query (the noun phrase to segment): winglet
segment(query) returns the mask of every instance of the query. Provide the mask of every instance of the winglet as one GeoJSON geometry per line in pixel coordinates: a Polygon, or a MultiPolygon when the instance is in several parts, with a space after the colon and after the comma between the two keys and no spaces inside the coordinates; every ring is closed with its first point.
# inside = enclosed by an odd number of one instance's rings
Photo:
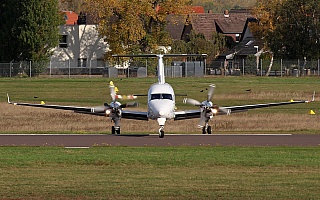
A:
{"type": "Polygon", "coordinates": [[[315,90],[312,97],[312,100],[310,101],[306,101],[307,103],[312,102],[316,101],[315,100],[315,90]]]}
{"type": "Polygon", "coordinates": [[[311,102],[315,101],[315,91],[314,91],[311,102]]]}
{"type": "Polygon", "coordinates": [[[7,100],[9,104],[11,104],[9,94],[7,92],[7,100]]]}

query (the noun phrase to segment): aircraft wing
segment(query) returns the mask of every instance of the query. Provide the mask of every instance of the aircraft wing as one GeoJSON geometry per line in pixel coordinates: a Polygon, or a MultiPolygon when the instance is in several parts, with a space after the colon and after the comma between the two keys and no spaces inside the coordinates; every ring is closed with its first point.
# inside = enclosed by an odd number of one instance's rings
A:
{"type": "Polygon", "coordinates": [[[99,113],[93,113],[94,111],[94,107],[87,107],[69,106],[56,105],[44,104],[35,104],[29,103],[15,102],[11,102],[8,94],[8,103],[14,105],[25,106],[34,107],[47,108],[63,110],[70,110],[79,113],[89,114],[98,115],[102,114],[105,115],[103,112],[99,113]]]}
{"type": "MultiPolygon", "coordinates": [[[[34,107],[47,108],[63,110],[68,110],[73,111],[77,113],[94,115],[99,116],[106,116],[105,112],[99,112],[95,111],[95,107],[87,107],[67,106],[58,105],[40,104],[25,103],[17,102],[11,102],[9,96],[8,97],[8,103],[14,105],[25,106],[34,107]]],[[[148,120],[147,113],[147,112],[132,111],[126,110],[122,110],[122,116],[120,117],[127,119],[146,120],[148,120]]]]}
{"type": "Polygon", "coordinates": [[[226,110],[230,112],[225,114],[229,114],[231,113],[245,111],[253,109],[269,107],[279,106],[284,105],[296,104],[303,103],[308,103],[309,101],[302,100],[300,101],[293,101],[283,102],[271,103],[261,104],[245,105],[237,106],[221,107],[218,109],[225,110],[226,110]]]}
{"type": "Polygon", "coordinates": [[[147,112],[132,111],[128,110],[122,110],[122,115],[121,117],[125,119],[129,119],[142,120],[146,120],[146,121],[148,120],[147,113],[147,112]]]}
{"type": "MultiPolygon", "coordinates": [[[[249,110],[254,109],[261,108],[278,106],[285,105],[293,104],[306,103],[311,102],[302,100],[300,101],[291,101],[285,102],[269,103],[263,104],[243,105],[237,106],[219,107],[219,108],[218,112],[214,115],[226,115],[234,113],[245,112],[249,110]]],[[[201,112],[201,110],[199,109],[197,110],[193,110],[179,111],[175,112],[175,119],[173,120],[179,120],[196,118],[200,118],[201,112]]]]}

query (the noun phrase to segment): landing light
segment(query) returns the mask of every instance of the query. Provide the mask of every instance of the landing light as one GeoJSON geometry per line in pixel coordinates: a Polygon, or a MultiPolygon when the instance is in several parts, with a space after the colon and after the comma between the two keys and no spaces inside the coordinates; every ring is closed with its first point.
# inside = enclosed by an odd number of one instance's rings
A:
{"type": "Polygon", "coordinates": [[[219,113],[218,112],[218,110],[216,109],[212,109],[212,113],[215,114],[219,113]]]}
{"type": "Polygon", "coordinates": [[[106,115],[109,115],[111,112],[109,109],[105,111],[106,115]]]}

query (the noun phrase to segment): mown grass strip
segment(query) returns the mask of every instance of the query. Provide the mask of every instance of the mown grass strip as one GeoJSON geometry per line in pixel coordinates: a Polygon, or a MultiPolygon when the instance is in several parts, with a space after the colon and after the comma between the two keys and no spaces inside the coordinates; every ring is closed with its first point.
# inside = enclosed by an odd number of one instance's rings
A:
{"type": "Polygon", "coordinates": [[[320,152],[320,148],[316,147],[171,147],[160,148],[156,147],[96,147],[88,149],[73,149],[38,147],[0,147],[0,176],[1,198],[26,199],[143,199],[243,199],[317,199],[319,195],[320,179],[319,169],[320,163],[318,156],[320,152]]]}

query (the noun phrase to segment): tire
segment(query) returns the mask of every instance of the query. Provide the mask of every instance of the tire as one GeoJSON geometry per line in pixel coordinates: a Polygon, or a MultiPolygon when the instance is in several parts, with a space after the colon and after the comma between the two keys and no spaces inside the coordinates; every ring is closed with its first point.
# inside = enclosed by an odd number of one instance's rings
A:
{"type": "Polygon", "coordinates": [[[165,131],[161,130],[159,132],[159,138],[164,138],[164,132],[165,131]]]}
{"type": "Polygon", "coordinates": [[[209,134],[213,133],[212,132],[211,126],[208,126],[207,129],[207,133],[209,134]]]}
{"type": "Polygon", "coordinates": [[[202,129],[202,134],[206,134],[206,130],[205,125],[202,129]]]}
{"type": "Polygon", "coordinates": [[[116,127],[112,126],[111,133],[114,134],[115,134],[115,128],[116,127]]]}
{"type": "Polygon", "coordinates": [[[120,127],[116,130],[116,134],[118,134],[119,136],[120,132],[120,127]]]}

